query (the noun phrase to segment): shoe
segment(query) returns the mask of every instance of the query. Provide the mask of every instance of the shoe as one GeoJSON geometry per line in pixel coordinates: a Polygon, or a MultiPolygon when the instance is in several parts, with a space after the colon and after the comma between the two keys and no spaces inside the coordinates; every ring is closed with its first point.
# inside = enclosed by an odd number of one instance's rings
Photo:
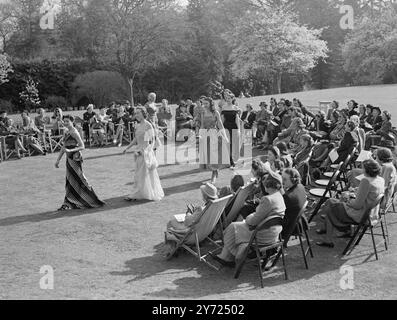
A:
{"type": "Polygon", "coordinates": [[[113,144],[116,145],[117,143],[117,141],[115,140],[113,140],[113,144]]]}
{"type": "Polygon", "coordinates": [[[127,197],[123,199],[128,202],[136,202],[137,200],[138,199],[129,198],[131,197],[127,197]]]}
{"type": "Polygon", "coordinates": [[[118,147],[121,148],[122,146],[121,142],[120,144],[119,142],[118,147]]]}
{"type": "Polygon", "coordinates": [[[227,261],[220,258],[216,255],[212,253],[210,253],[210,255],[214,260],[218,262],[222,265],[226,267],[234,268],[235,266],[235,262],[233,261],[227,261]]]}
{"type": "Polygon", "coordinates": [[[334,243],[330,242],[332,243],[329,243],[321,241],[322,242],[316,242],[316,246],[317,245],[321,247],[334,248],[334,243]]]}

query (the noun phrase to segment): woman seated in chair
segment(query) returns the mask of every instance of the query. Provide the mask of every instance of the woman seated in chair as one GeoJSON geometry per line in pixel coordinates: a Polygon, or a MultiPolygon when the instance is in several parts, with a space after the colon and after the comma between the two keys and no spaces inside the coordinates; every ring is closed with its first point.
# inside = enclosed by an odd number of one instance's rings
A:
{"type": "Polygon", "coordinates": [[[344,162],[353,150],[353,149],[357,147],[359,142],[359,138],[355,130],[357,128],[357,124],[350,120],[346,123],[346,132],[338,148],[337,147],[338,158],[334,161],[332,161],[329,156],[322,166],[324,168],[328,168],[332,163],[340,164],[338,163],[344,162]]]}
{"type": "Polygon", "coordinates": [[[288,148],[285,142],[280,142],[275,146],[279,149],[280,153],[280,160],[282,161],[284,169],[285,168],[292,168],[293,166],[293,160],[291,155],[289,154],[288,149],[288,148]]]}
{"type": "Polygon", "coordinates": [[[312,155],[313,150],[314,142],[312,138],[309,134],[306,134],[301,137],[298,152],[295,156],[294,158],[294,162],[293,163],[295,168],[299,171],[300,175],[303,179],[304,186],[305,185],[309,184],[310,178],[309,161],[312,155]]]}
{"type": "Polygon", "coordinates": [[[63,135],[62,129],[63,127],[63,112],[61,108],[55,108],[54,111],[54,113],[50,120],[50,121],[52,125],[52,129],[51,131],[52,135],[57,136],[63,135]]]}
{"type": "Polygon", "coordinates": [[[166,244],[167,248],[166,255],[171,253],[175,247],[177,242],[189,231],[189,228],[199,221],[204,210],[210,203],[210,201],[218,199],[218,192],[216,187],[210,183],[206,183],[200,187],[202,198],[204,203],[200,206],[194,206],[188,207],[184,221],[180,222],[174,217],[169,221],[167,225],[166,236],[166,244]]]}
{"type": "Polygon", "coordinates": [[[384,179],[380,176],[381,172],[381,166],[374,160],[367,160],[363,162],[364,173],[364,177],[361,181],[357,192],[355,195],[355,199],[347,199],[345,194],[341,200],[335,199],[330,199],[325,202],[319,212],[325,219],[324,225],[322,229],[317,230],[317,234],[324,234],[324,240],[320,242],[317,242],[317,245],[325,247],[333,248],[334,244],[332,239],[335,229],[346,234],[350,229],[350,225],[359,223],[367,209],[373,207],[377,198],[384,193],[384,189],[385,183],[384,179]]]}
{"type": "Polygon", "coordinates": [[[281,155],[280,151],[277,147],[273,146],[268,146],[270,147],[265,148],[266,158],[267,158],[266,163],[267,161],[270,165],[271,170],[276,172],[284,169],[283,163],[281,160],[281,155]]]}
{"type": "MultiPolygon", "coordinates": [[[[274,216],[284,217],[284,214],[286,209],[283,197],[280,192],[282,188],[282,178],[278,173],[270,172],[264,183],[264,187],[268,195],[263,197],[254,214],[249,215],[243,222],[233,222],[224,232],[224,246],[220,255],[212,255],[213,258],[224,266],[233,267],[235,266],[235,259],[240,257],[246,248],[256,227],[262,223],[267,218],[274,216]]],[[[274,226],[265,230],[258,231],[257,236],[258,245],[263,245],[275,243],[279,239],[279,235],[282,230],[282,225],[278,226],[274,226]]]]}
{"type": "Polygon", "coordinates": [[[15,127],[11,118],[7,118],[6,121],[5,125],[0,125],[0,136],[5,136],[5,142],[8,147],[8,148],[12,148],[15,149],[17,158],[20,159],[21,157],[21,152],[24,154],[28,153],[28,152],[24,147],[20,138],[19,132],[18,131],[15,127]]]}
{"type": "Polygon", "coordinates": [[[234,176],[233,176],[230,182],[230,186],[226,186],[220,189],[218,193],[219,198],[222,198],[232,194],[234,195],[240,188],[244,186],[244,178],[240,175],[236,175],[234,176]]]}
{"type": "Polygon", "coordinates": [[[300,211],[303,207],[307,199],[305,188],[301,182],[301,176],[297,169],[285,169],[283,172],[282,177],[284,192],[285,192],[283,196],[286,207],[285,216],[283,220],[283,224],[282,237],[285,241],[287,236],[288,237],[294,232],[295,222],[298,215],[300,211]]]}

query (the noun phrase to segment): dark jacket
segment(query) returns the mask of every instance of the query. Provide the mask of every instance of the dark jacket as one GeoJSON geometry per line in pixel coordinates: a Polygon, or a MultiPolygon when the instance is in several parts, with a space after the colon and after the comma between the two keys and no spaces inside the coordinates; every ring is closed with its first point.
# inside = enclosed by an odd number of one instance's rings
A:
{"type": "Polygon", "coordinates": [[[245,123],[244,126],[247,130],[248,129],[252,128],[253,124],[256,119],[256,113],[253,111],[252,110],[247,120],[248,111],[244,111],[242,114],[241,120],[243,121],[247,121],[246,125],[245,123]]]}
{"type": "Polygon", "coordinates": [[[305,188],[302,184],[299,184],[286,191],[283,197],[286,207],[285,216],[283,222],[282,238],[285,240],[290,237],[294,232],[295,227],[297,222],[297,219],[299,212],[303,207],[307,199],[305,188]]]}
{"type": "Polygon", "coordinates": [[[353,149],[358,146],[359,139],[357,134],[354,132],[346,132],[342,141],[337,151],[338,151],[339,158],[336,161],[337,164],[341,162],[344,162],[353,149]]]}

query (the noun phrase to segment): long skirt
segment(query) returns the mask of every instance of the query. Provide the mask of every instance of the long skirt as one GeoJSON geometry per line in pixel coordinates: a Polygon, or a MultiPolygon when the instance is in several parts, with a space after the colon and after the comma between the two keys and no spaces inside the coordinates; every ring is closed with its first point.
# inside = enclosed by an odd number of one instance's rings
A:
{"type": "MultiPolygon", "coordinates": [[[[241,222],[235,222],[230,225],[226,229],[224,233],[224,245],[227,250],[237,259],[239,259],[244,251],[247,247],[253,233],[248,227],[244,220],[241,222]]],[[[271,244],[276,242],[280,233],[282,230],[282,226],[274,226],[270,228],[257,233],[257,239],[259,244],[271,244]]]]}
{"type": "Polygon", "coordinates": [[[324,204],[320,212],[321,214],[325,214],[328,218],[331,224],[339,231],[345,231],[349,229],[351,225],[356,223],[352,218],[348,216],[344,203],[336,199],[328,199],[324,204]]]}
{"type": "Polygon", "coordinates": [[[202,136],[199,145],[199,160],[201,169],[206,169],[214,171],[217,170],[222,169],[230,165],[230,161],[228,149],[228,146],[226,142],[219,131],[215,129],[199,131],[202,136]]]}
{"type": "Polygon", "coordinates": [[[133,189],[130,198],[140,200],[142,199],[154,201],[160,201],[164,196],[164,191],[163,191],[157,169],[153,169],[149,170],[143,155],[135,157],[136,164],[133,189]]]}
{"type": "Polygon", "coordinates": [[[103,206],[105,203],[99,200],[93,189],[89,184],[83,172],[82,167],[82,161],[75,161],[73,158],[73,154],[69,154],[67,157],[66,166],[66,193],[64,201],[64,205],[68,206],[73,209],[94,208],[103,206]]]}

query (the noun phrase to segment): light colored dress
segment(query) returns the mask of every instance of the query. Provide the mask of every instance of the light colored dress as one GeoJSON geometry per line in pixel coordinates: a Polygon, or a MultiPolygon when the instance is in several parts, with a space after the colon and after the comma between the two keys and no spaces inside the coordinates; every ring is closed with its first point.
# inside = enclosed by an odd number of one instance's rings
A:
{"type": "Polygon", "coordinates": [[[157,162],[153,148],[154,142],[154,130],[149,121],[145,121],[137,126],[135,134],[135,145],[133,148],[134,151],[141,151],[140,155],[136,156],[135,157],[136,166],[135,171],[134,184],[132,194],[129,198],[140,200],[138,199],[143,199],[155,201],[159,201],[164,197],[164,193],[161,184],[157,169],[157,162]]]}
{"type": "Polygon", "coordinates": [[[210,112],[206,110],[202,110],[200,118],[200,128],[199,135],[200,133],[199,154],[200,168],[204,169],[213,170],[213,171],[224,168],[230,165],[228,146],[228,143],[225,141],[224,136],[219,129],[219,126],[216,114],[210,112]]]}

